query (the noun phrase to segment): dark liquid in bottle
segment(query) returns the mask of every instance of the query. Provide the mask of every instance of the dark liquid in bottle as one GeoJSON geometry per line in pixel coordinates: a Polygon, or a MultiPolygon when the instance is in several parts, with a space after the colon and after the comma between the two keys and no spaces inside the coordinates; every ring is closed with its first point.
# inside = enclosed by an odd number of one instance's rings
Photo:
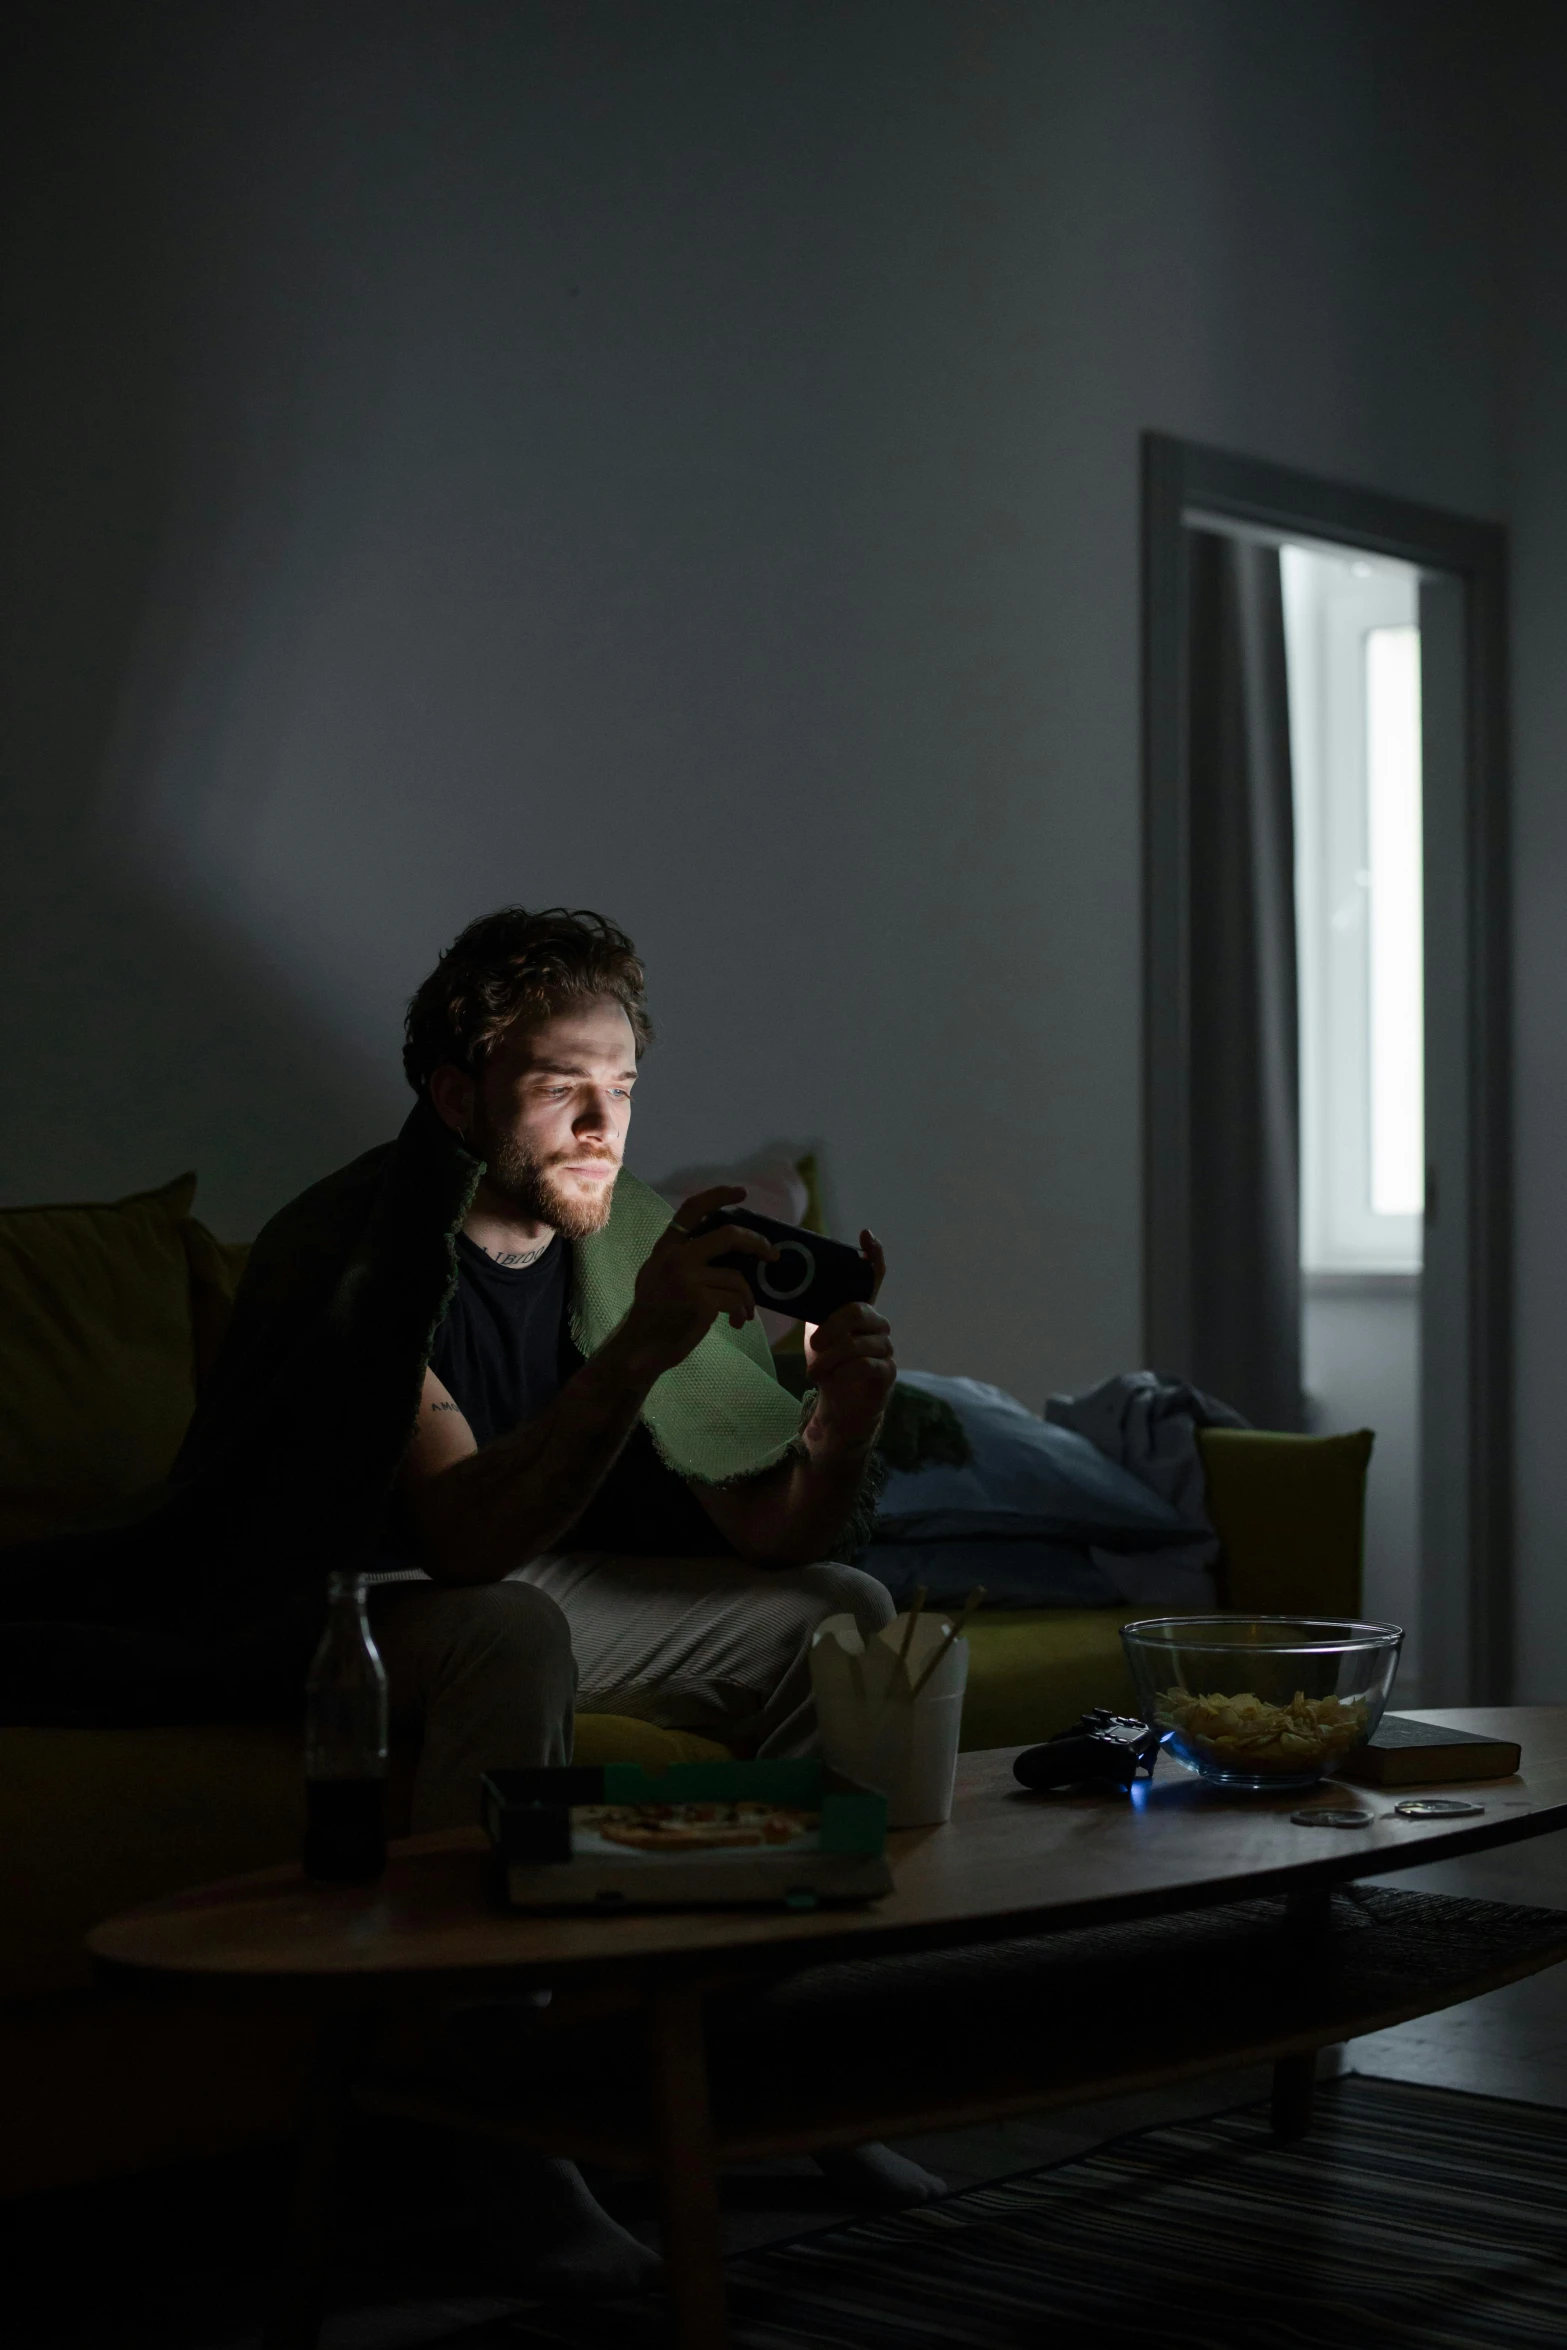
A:
{"type": "Polygon", "coordinates": [[[320,1883],[373,1882],[385,1871],[384,1777],[356,1778],[330,1778],[307,1780],[307,1823],[304,1856],[305,1874],[320,1883]]]}

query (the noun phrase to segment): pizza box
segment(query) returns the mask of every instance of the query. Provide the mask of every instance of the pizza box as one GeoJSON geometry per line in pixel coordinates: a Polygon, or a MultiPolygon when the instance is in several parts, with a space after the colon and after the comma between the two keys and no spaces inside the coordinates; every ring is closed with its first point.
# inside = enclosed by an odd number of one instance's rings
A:
{"type": "MultiPolygon", "coordinates": [[[[673,1764],[658,1772],[633,1763],[492,1771],[482,1778],[482,1822],[496,1852],[502,1899],[517,1909],[664,1907],[773,1903],[805,1910],[822,1902],[873,1899],[893,1888],[885,1856],[887,1799],[833,1771],[818,1759],[673,1764]],[[767,1824],[776,1841],[704,1846],[699,1835],[721,1833],[726,1823],[712,1812],[743,1803],[817,1815],[811,1826],[771,1816],[767,1824]],[[584,1816],[587,1807],[661,1807],[650,1819],[612,1822],[617,1832],[649,1837],[649,1845],[620,1842],[602,1833],[606,1823],[584,1816]],[[652,1840],[664,1834],[670,1843],[659,1850],[652,1840]]],[[[753,1813],[733,1825],[753,1830],[761,1817],[753,1813]]]]}

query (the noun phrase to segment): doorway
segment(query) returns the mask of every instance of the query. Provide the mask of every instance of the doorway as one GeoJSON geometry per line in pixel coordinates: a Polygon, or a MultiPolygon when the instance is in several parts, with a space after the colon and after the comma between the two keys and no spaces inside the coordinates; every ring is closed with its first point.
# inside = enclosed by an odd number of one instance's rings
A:
{"type": "Polygon", "coordinates": [[[1369,1616],[1406,1627],[1398,1682],[1404,1702],[1420,1702],[1424,1673],[1420,1564],[1420,1343],[1425,1191],[1424,1089],[1423,782],[1418,568],[1345,548],[1284,541],[1279,548],[1291,752],[1299,1051],[1300,1324],[1304,1427],[1325,1434],[1372,1425],[1377,1437],[1367,1485],[1363,1606],[1369,1616]]]}
{"type": "Polygon", "coordinates": [[[1145,813],[1145,1306],[1148,1359],[1237,1400],[1259,1425],[1377,1430],[1367,1517],[1366,1609],[1407,1626],[1406,1703],[1500,1701],[1510,1683],[1505,814],[1502,711],[1502,533],[1497,528],[1149,434],[1144,441],[1145,813]]]}

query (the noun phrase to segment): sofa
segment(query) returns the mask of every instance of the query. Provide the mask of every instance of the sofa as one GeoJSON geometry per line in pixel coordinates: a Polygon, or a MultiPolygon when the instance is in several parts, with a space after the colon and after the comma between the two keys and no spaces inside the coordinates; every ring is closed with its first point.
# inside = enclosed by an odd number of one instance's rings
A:
{"type": "MultiPolygon", "coordinates": [[[[163,1998],[94,1980],[81,1937],[98,1918],[189,1885],[293,1858],[301,1845],[303,1804],[298,1721],[122,1728],[0,1727],[0,2036],[10,2124],[0,2145],[0,2193],[11,2195],[225,2151],[288,2134],[298,2113],[310,2043],[305,2024],[282,2008],[243,2017],[187,1988],[163,1998]]],[[[0,1546],[25,1540],[150,1488],[167,1473],[219,1343],[245,1256],[194,1218],[194,1176],[116,1203],[0,1210],[0,1546]]],[[[1202,1438],[1224,1604],[1246,1610],[1354,1615],[1359,1609],[1363,1499],[1370,1435],[1321,1439],[1213,1429],[1202,1438]]],[[[1131,1706],[1118,1632],[1133,1608],[985,1610],[973,1622],[963,1745],[1020,1744],[1047,1735],[1090,1705],[1131,1706]]],[[[661,1763],[723,1754],[709,1739],[591,1713],[577,1721],[577,1758],[661,1763]]],[[[405,1812],[412,1757],[394,1754],[392,1824],[405,1812]]]]}

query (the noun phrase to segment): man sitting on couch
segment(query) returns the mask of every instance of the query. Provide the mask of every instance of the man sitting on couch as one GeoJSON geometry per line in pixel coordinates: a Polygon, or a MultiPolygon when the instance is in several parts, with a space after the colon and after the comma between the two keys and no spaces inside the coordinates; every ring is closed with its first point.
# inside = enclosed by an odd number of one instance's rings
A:
{"type": "MultiPolygon", "coordinates": [[[[422,1731],[414,1826],[472,1822],[482,1768],[568,1759],[574,1694],[595,1709],[706,1732],[746,1751],[778,1755],[809,1751],[814,1732],[809,1683],[810,1636],[826,1614],[849,1610],[868,1632],[892,1614],[884,1586],[831,1558],[855,1517],[895,1367],[887,1322],[866,1303],[840,1308],[807,1348],[815,1402],[803,1430],[757,1339],[751,1290],[721,1256],[776,1254],[760,1236],[734,1225],[692,1236],[702,1218],[745,1195],[723,1187],[687,1200],[676,1217],[621,1167],[639,1058],[650,1036],[641,967],[624,935],[595,916],[507,910],[469,925],[411,1001],[404,1062],[420,1103],[474,1169],[471,1197],[453,1241],[456,1279],[433,1343],[396,1489],[403,1544],[429,1578],[377,1588],[371,1610],[397,1713],[422,1731]],[[630,1284],[628,1308],[594,1348],[593,1293],[615,1279],[630,1284]],[[750,1416],[738,1437],[702,1424],[750,1416]]],[[[881,1250],[868,1232],[861,1243],[881,1273],[881,1250]]]]}

